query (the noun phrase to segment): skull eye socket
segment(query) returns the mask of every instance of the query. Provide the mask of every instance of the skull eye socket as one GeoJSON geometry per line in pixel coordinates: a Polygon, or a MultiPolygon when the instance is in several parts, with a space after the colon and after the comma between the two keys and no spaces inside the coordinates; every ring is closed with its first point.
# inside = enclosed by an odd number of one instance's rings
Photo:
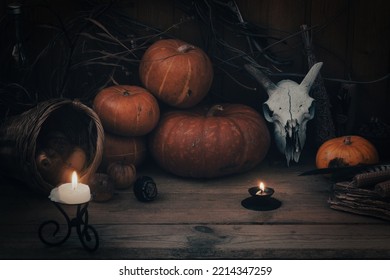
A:
{"type": "Polygon", "coordinates": [[[309,108],[308,113],[308,117],[310,120],[314,118],[315,110],[315,101],[313,100],[309,108]]]}
{"type": "Polygon", "coordinates": [[[267,103],[264,103],[263,106],[263,112],[265,119],[269,122],[273,122],[273,112],[269,107],[267,103]]]}

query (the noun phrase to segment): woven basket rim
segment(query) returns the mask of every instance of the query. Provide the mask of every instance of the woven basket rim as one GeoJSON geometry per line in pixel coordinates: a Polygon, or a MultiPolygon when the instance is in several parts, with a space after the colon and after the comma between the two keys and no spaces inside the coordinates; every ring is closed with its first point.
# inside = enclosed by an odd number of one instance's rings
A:
{"type": "MultiPolygon", "coordinates": [[[[80,100],[62,99],[54,99],[43,102],[36,107],[29,110],[43,110],[34,123],[35,123],[30,132],[28,139],[24,139],[23,141],[30,141],[29,150],[21,148],[25,143],[18,143],[20,149],[22,154],[20,158],[23,164],[27,165],[31,178],[30,179],[34,180],[34,189],[37,189],[41,192],[47,194],[55,187],[44,180],[44,179],[39,172],[35,159],[35,154],[37,147],[36,143],[44,123],[57,110],[66,106],[71,106],[71,108],[79,111],[85,114],[92,120],[96,130],[96,139],[94,147],[95,153],[92,158],[90,165],[85,168],[81,174],[79,174],[80,181],[87,181],[90,176],[95,173],[101,162],[103,154],[104,138],[104,130],[100,119],[93,109],[84,104],[80,100]],[[38,109],[39,105],[43,108],[38,109]]],[[[25,114],[25,117],[28,117],[28,110],[25,114]]]]}

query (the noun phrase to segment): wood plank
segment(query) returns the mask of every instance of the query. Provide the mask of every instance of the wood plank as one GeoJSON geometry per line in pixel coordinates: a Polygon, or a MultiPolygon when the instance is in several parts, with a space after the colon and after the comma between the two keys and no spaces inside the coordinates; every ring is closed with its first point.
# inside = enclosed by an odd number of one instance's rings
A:
{"type": "MultiPolygon", "coordinates": [[[[131,190],[123,191],[118,191],[112,200],[104,203],[91,203],[89,209],[91,222],[99,224],[126,223],[191,223],[263,223],[272,221],[272,223],[303,223],[307,224],[328,223],[385,223],[383,221],[337,211],[330,209],[327,202],[331,183],[325,178],[321,176],[312,177],[308,176],[298,176],[303,167],[284,168],[281,176],[281,169],[277,167],[268,167],[261,165],[251,172],[217,179],[203,180],[184,179],[166,173],[154,166],[141,172],[141,174],[152,175],[159,189],[159,196],[154,202],[144,203],[137,201],[131,190]],[[259,178],[272,186],[275,190],[274,198],[282,201],[282,206],[277,210],[265,212],[252,211],[242,207],[242,201],[249,197],[247,190],[250,186],[257,185],[259,178]]],[[[6,200],[0,206],[0,212],[7,213],[2,220],[3,224],[16,224],[22,221],[26,224],[39,223],[50,218],[60,219],[58,212],[47,198],[26,192],[23,196],[20,188],[15,198],[11,193],[6,200]]]]}
{"type": "MultiPolygon", "coordinates": [[[[298,176],[303,170],[312,169],[312,163],[289,167],[273,166],[265,162],[250,172],[216,179],[204,180],[196,180],[180,178],[163,171],[155,165],[150,165],[140,169],[138,174],[152,176],[157,184],[160,193],[156,201],[145,203],[137,201],[131,190],[118,191],[113,200],[103,203],[89,203],[89,221],[97,230],[100,237],[100,248],[93,254],[84,251],[75,233],[74,228],[70,239],[59,248],[48,248],[38,238],[38,226],[46,220],[55,219],[63,226],[64,220],[48,198],[34,194],[30,190],[10,184],[14,181],[2,180],[0,203],[0,212],[3,216],[0,220],[0,244],[1,248],[0,259],[122,259],[141,258],[145,259],[212,258],[273,258],[277,259],[338,258],[388,258],[390,254],[390,238],[389,223],[381,220],[333,210],[329,208],[327,201],[331,182],[323,176],[298,176]],[[260,179],[273,186],[276,191],[274,196],[282,202],[282,207],[273,211],[255,211],[244,208],[241,204],[242,200],[248,197],[247,188],[256,183],[260,179]]],[[[75,211],[73,207],[68,207],[68,211],[75,211]]]]}
{"type": "MultiPolygon", "coordinates": [[[[113,212],[132,210],[138,210],[142,212],[151,210],[152,212],[162,208],[169,211],[170,208],[173,211],[187,209],[190,203],[193,209],[201,209],[205,207],[209,210],[216,208],[224,210],[233,208],[236,209],[241,209],[241,201],[249,196],[246,189],[252,186],[258,184],[259,178],[275,188],[275,197],[285,202],[284,206],[291,207],[290,212],[295,207],[297,211],[301,211],[307,208],[319,208],[321,209],[327,205],[327,199],[332,182],[321,176],[297,176],[300,172],[296,167],[286,168],[283,173],[283,177],[279,176],[281,168],[276,167],[272,168],[260,166],[248,173],[216,179],[204,180],[183,179],[164,172],[156,167],[154,167],[150,170],[143,170],[141,174],[148,175],[153,174],[152,176],[157,184],[159,191],[159,196],[156,201],[149,203],[142,203],[137,201],[132,193],[132,190],[118,191],[113,200],[105,203],[92,203],[90,207],[99,211],[105,211],[108,209],[113,212]],[[212,204],[216,204],[214,208],[212,204]]],[[[45,197],[34,195],[26,190],[25,197],[19,193],[16,198],[8,199],[2,207],[11,210],[10,212],[18,211],[23,205],[28,206],[43,204],[50,205],[49,201],[45,197]]],[[[21,192],[21,189],[15,189],[16,191],[21,192]]]]}
{"type": "Polygon", "coordinates": [[[42,258],[55,259],[149,259],[189,259],[197,258],[210,259],[219,258],[252,259],[256,258],[279,259],[379,259],[390,257],[390,236],[389,225],[377,226],[374,232],[370,225],[330,225],[326,226],[320,225],[219,225],[201,224],[171,225],[160,224],[156,225],[120,225],[96,226],[100,239],[100,247],[96,252],[91,254],[82,249],[79,241],[74,233],[66,243],[59,247],[48,247],[39,241],[36,235],[25,235],[25,231],[35,233],[36,227],[29,226],[8,228],[13,233],[6,236],[7,240],[2,239],[0,259],[38,259],[42,258]]]}

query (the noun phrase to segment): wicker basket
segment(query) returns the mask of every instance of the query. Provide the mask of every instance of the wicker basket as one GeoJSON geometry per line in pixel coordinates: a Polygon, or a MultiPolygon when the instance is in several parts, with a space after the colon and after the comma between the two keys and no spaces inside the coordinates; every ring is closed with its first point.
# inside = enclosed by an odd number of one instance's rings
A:
{"type": "Polygon", "coordinates": [[[93,110],[79,101],[74,101],[67,99],[54,99],[40,103],[35,107],[19,115],[6,120],[0,127],[0,165],[1,169],[4,173],[24,182],[34,190],[45,195],[49,194],[55,186],[47,182],[41,175],[36,163],[37,150],[46,133],[51,129],[60,130],[69,138],[72,143],[82,146],[85,151],[86,157],[86,162],[85,166],[79,175],[80,181],[86,182],[90,176],[95,173],[100,164],[102,158],[104,138],[104,131],[99,118],[93,110]]]}

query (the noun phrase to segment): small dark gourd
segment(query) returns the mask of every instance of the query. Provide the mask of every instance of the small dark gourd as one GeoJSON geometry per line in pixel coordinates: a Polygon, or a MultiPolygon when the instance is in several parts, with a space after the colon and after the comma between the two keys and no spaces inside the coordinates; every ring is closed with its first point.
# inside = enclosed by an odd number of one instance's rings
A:
{"type": "Polygon", "coordinates": [[[96,202],[104,202],[109,200],[112,199],[114,192],[114,185],[112,179],[105,173],[94,173],[90,178],[88,182],[91,192],[92,200],[96,202]]]}
{"type": "Polygon", "coordinates": [[[108,166],[107,171],[107,173],[112,179],[115,188],[120,189],[126,189],[131,187],[134,183],[136,179],[136,169],[134,165],[132,164],[125,164],[122,162],[113,162],[108,166]]]}

